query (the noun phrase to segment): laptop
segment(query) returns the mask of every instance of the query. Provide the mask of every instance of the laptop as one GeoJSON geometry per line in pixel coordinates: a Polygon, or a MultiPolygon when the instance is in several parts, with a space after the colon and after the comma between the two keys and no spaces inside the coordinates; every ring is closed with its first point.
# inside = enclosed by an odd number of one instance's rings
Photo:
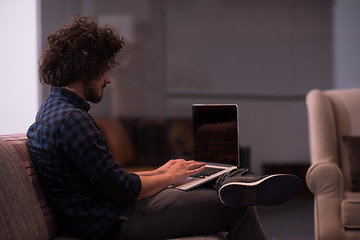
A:
{"type": "Polygon", "coordinates": [[[238,128],[238,108],[236,104],[195,104],[192,106],[193,128],[193,154],[194,160],[206,163],[206,169],[199,174],[187,178],[184,183],[171,187],[186,191],[194,188],[217,178],[223,174],[234,169],[237,169],[240,165],[239,159],[238,128]]]}

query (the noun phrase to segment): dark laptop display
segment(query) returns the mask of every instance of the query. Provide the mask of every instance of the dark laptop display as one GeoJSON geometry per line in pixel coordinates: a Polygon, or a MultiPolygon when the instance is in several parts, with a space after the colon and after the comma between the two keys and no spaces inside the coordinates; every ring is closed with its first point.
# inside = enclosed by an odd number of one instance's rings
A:
{"type": "Polygon", "coordinates": [[[184,183],[174,187],[183,190],[189,190],[204,183],[208,182],[233,169],[236,169],[239,165],[238,127],[238,112],[237,105],[233,104],[195,104],[193,107],[193,122],[194,160],[206,163],[206,169],[199,174],[189,177],[184,183]]]}
{"type": "Polygon", "coordinates": [[[192,112],[193,110],[193,115],[194,159],[197,161],[218,163],[229,164],[234,166],[238,166],[239,153],[238,132],[238,126],[237,105],[233,104],[205,104],[200,105],[193,105],[192,112]]]}

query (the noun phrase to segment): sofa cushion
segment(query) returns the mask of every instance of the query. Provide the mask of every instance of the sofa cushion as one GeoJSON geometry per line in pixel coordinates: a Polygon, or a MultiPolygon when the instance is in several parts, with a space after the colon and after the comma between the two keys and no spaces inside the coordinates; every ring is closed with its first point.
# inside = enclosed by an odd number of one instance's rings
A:
{"type": "Polygon", "coordinates": [[[343,136],[343,140],[345,144],[348,154],[351,179],[352,184],[352,188],[351,190],[356,192],[360,192],[360,136],[343,136]]]}
{"type": "Polygon", "coordinates": [[[21,161],[28,177],[32,185],[36,195],[39,206],[41,209],[41,213],[46,224],[47,233],[49,238],[51,238],[55,236],[57,232],[58,228],[55,217],[50,207],[45,198],[37,176],[34,168],[31,162],[29,157],[28,152],[26,145],[26,136],[23,134],[17,134],[15,135],[4,135],[0,136],[0,139],[4,141],[9,144],[8,148],[13,151],[9,157],[6,161],[13,160],[13,161],[18,160],[11,157],[13,156],[19,158],[21,161]]]}
{"type": "Polygon", "coordinates": [[[48,236],[46,225],[39,206],[36,195],[26,173],[26,171],[19,156],[14,148],[4,140],[0,139],[0,213],[0,239],[46,239],[48,236]]]}
{"type": "Polygon", "coordinates": [[[345,228],[350,229],[360,229],[360,215],[359,217],[360,209],[360,192],[345,192],[345,197],[343,201],[342,202],[342,221],[345,228]]]}

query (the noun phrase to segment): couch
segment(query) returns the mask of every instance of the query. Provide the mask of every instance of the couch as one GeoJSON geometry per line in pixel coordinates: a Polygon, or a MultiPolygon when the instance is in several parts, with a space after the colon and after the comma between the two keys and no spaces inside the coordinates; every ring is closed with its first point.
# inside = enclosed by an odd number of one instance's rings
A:
{"type": "Polygon", "coordinates": [[[314,195],[314,213],[315,235],[315,240],[325,240],[360,239],[360,89],[344,89],[340,90],[329,90],[325,91],[317,90],[313,90],[308,93],[306,99],[308,118],[310,153],[311,165],[307,172],[306,181],[309,188],[314,195]]]}
{"type": "MultiPolygon", "coordinates": [[[[22,240],[26,239],[33,240],[49,239],[62,240],[76,240],[77,238],[70,236],[62,235],[56,218],[43,193],[34,168],[31,163],[25,143],[26,139],[25,134],[14,134],[10,135],[4,135],[0,136],[0,213],[0,240],[22,240]]],[[[205,239],[225,239],[224,234],[219,232],[219,234],[208,236],[201,236],[182,238],[178,239],[192,239],[196,240],[205,239]]]]}

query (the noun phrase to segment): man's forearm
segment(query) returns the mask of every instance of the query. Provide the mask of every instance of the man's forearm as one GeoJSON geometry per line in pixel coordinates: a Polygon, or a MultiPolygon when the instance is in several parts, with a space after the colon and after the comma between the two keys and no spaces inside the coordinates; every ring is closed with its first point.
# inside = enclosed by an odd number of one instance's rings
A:
{"type": "Polygon", "coordinates": [[[148,171],[137,172],[133,172],[136,174],[140,176],[153,176],[161,174],[157,169],[148,171]]]}
{"type": "Polygon", "coordinates": [[[140,200],[154,195],[161,191],[167,187],[171,184],[172,180],[171,176],[168,174],[159,174],[155,175],[139,175],[141,180],[142,186],[142,188],[137,200],[140,200]]]}

